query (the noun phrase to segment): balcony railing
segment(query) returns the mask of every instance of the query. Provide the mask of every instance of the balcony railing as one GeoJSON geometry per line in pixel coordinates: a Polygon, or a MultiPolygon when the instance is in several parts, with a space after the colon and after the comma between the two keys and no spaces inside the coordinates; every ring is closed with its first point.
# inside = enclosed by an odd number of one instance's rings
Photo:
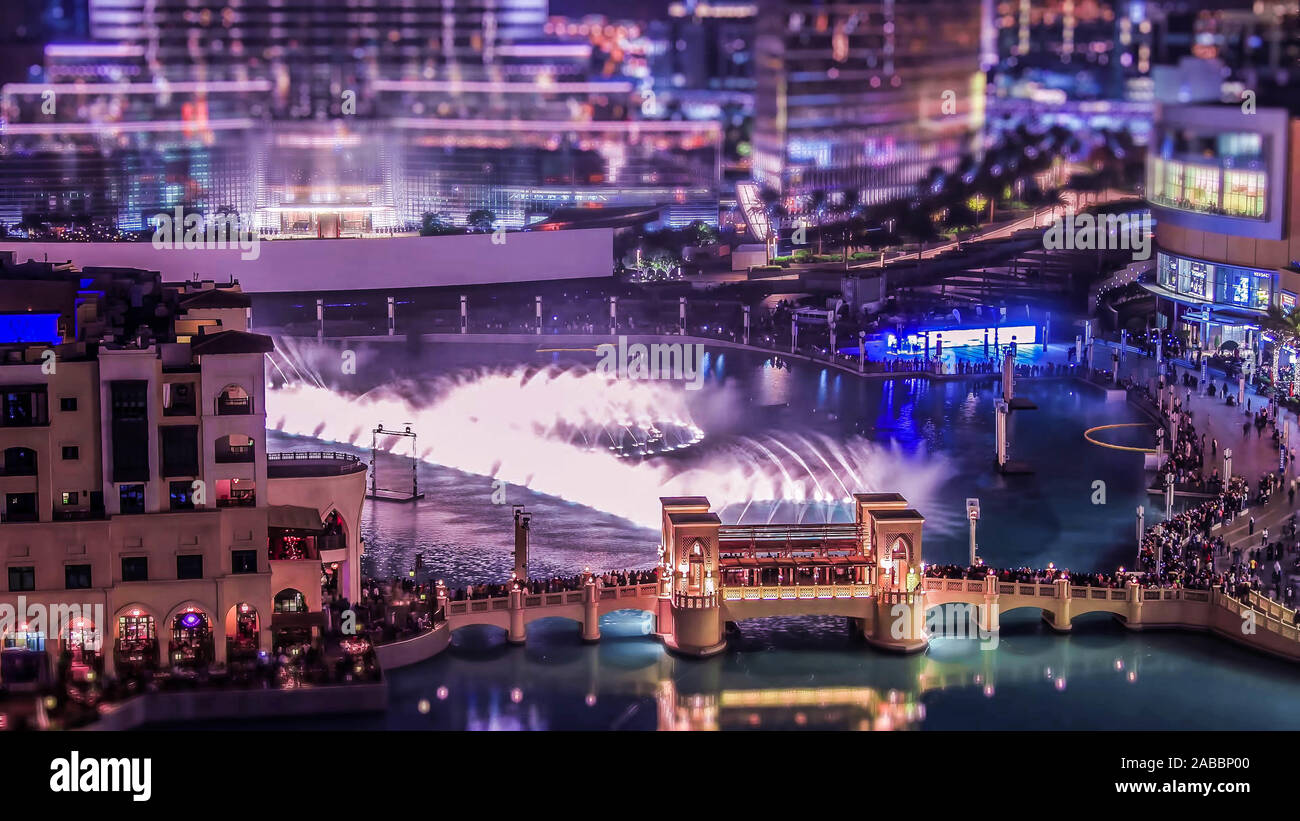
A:
{"type": "Polygon", "coordinates": [[[251,397],[234,397],[222,396],[215,399],[215,415],[248,415],[253,413],[253,402],[251,397]]]}
{"type": "Polygon", "coordinates": [[[674,592],[672,600],[673,606],[679,609],[701,609],[715,607],[717,606],[717,593],[703,594],[693,594],[674,592]]]}
{"type": "Polygon", "coordinates": [[[317,536],[317,546],[319,551],[341,550],[347,547],[346,535],[341,533],[317,536]]]}
{"type": "Polygon", "coordinates": [[[217,499],[217,507],[256,507],[256,498],[254,493],[248,493],[217,499]]]}
{"type": "Polygon", "coordinates": [[[231,463],[250,463],[255,461],[255,444],[235,445],[216,449],[215,461],[222,464],[231,463]]]}
{"type": "Polygon", "coordinates": [[[332,451],[290,451],[267,453],[268,475],[272,478],[317,477],[349,474],[366,470],[366,464],[353,454],[332,451]]]}
{"type": "Polygon", "coordinates": [[[54,510],[52,516],[55,521],[80,521],[103,520],[107,518],[106,510],[103,508],[93,508],[85,510],[54,510]]]}

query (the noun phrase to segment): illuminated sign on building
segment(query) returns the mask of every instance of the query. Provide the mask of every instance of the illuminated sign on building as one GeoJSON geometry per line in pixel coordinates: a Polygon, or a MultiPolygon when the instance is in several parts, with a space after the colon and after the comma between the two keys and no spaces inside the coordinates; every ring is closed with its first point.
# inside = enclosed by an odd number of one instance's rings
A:
{"type": "Polygon", "coordinates": [[[1226,306],[1265,311],[1271,303],[1274,274],[1269,271],[1209,262],[1160,252],[1157,256],[1157,282],[1163,289],[1201,301],[1206,301],[1226,306]]]}
{"type": "Polygon", "coordinates": [[[0,314],[0,343],[43,343],[58,344],[63,341],[59,329],[59,314],[55,313],[25,313],[0,314]]]}
{"type": "Polygon", "coordinates": [[[770,234],[770,226],[757,183],[751,182],[739,182],[736,188],[739,203],[750,231],[756,240],[766,243],[770,234]]]}
{"type": "Polygon", "coordinates": [[[925,338],[928,334],[931,347],[937,347],[940,340],[945,349],[965,347],[982,347],[987,339],[988,344],[1008,345],[1014,336],[1017,345],[1028,345],[1037,343],[1037,325],[1008,325],[994,327],[948,328],[931,329],[908,335],[901,340],[893,334],[888,334],[886,340],[889,349],[919,350],[925,348],[925,338]]]}

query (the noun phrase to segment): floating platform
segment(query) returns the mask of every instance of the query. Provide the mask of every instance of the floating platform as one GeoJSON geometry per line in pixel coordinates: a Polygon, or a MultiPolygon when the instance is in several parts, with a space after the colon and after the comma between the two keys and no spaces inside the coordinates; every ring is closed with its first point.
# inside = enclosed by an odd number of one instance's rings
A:
{"type": "Polygon", "coordinates": [[[1030,475],[1036,472],[1027,462],[1011,460],[1004,464],[999,466],[995,464],[998,471],[1004,475],[1030,475]]]}
{"type": "Polygon", "coordinates": [[[365,498],[383,501],[402,502],[412,502],[424,498],[425,494],[421,492],[410,493],[410,492],[377,489],[366,494],[365,498]]]}

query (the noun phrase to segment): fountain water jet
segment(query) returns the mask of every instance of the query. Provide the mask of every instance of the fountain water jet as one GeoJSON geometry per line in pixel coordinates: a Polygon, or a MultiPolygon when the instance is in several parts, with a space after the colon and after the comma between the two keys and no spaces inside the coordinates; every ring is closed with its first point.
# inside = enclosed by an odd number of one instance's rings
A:
{"type": "MultiPolygon", "coordinates": [[[[643,527],[659,527],[658,496],[703,495],[711,498],[725,520],[772,520],[784,506],[793,504],[796,518],[815,509],[820,519],[852,520],[852,507],[842,501],[854,491],[899,491],[927,513],[927,527],[952,528],[958,520],[929,504],[950,472],[944,459],[858,438],[840,442],[820,433],[780,431],[761,436],[724,437],[701,448],[704,432],[694,424],[684,389],[669,382],[614,380],[581,368],[540,370],[519,367],[421,383],[394,383],[354,398],[304,383],[267,391],[268,425],[274,429],[362,448],[370,444],[366,435],[377,420],[408,419],[433,442],[418,455],[424,461],[499,480],[620,516],[643,527]],[[676,444],[670,456],[627,460],[615,449],[577,445],[572,430],[602,431],[639,425],[668,426],[690,434],[690,442],[676,444]]],[[[789,507],[781,515],[791,519],[789,507]]]]}

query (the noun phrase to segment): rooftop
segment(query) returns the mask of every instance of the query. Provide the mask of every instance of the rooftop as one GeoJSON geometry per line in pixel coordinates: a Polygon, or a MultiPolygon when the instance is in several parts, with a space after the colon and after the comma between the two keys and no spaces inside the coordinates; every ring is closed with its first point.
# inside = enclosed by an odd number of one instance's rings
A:
{"type": "Polygon", "coordinates": [[[211,334],[205,334],[196,338],[191,341],[191,350],[196,355],[211,355],[268,353],[274,350],[274,343],[271,336],[235,330],[229,330],[211,334]]]}

